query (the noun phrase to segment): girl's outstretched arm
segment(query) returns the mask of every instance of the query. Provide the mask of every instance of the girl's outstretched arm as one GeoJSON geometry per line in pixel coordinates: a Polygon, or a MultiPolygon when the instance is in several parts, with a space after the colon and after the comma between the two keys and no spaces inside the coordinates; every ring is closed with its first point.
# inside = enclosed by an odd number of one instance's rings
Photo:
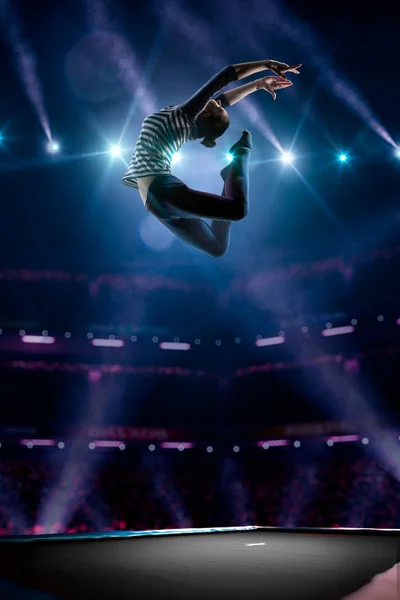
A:
{"type": "Polygon", "coordinates": [[[202,112],[213,95],[220,91],[231,83],[238,80],[236,69],[232,66],[227,66],[220,71],[213,77],[192,96],[185,102],[179,106],[190,118],[195,119],[201,111],[202,112]]]}
{"type": "MultiPolygon", "coordinates": [[[[190,118],[195,119],[203,110],[213,95],[219,92],[233,82],[247,77],[255,73],[270,69],[280,77],[286,79],[285,74],[289,72],[299,74],[298,68],[302,65],[290,66],[286,64],[271,60],[260,61],[230,65],[225,67],[215,75],[192,96],[185,102],[179,106],[190,118]]],[[[229,100],[227,106],[232,103],[229,100]]]]}
{"type": "Polygon", "coordinates": [[[236,64],[233,67],[237,75],[237,79],[240,80],[259,72],[270,70],[280,77],[285,78],[285,74],[290,72],[291,73],[299,74],[298,69],[302,66],[301,63],[290,66],[288,64],[279,62],[274,60],[267,59],[267,60],[236,64]]]}
{"type": "Polygon", "coordinates": [[[286,79],[278,77],[265,77],[232,89],[222,94],[216,100],[224,98],[227,101],[221,104],[225,107],[234,105],[252,93],[259,90],[265,90],[272,94],[275,100],[275,90],[285,88],[291,86],[293,83],[286,79]]]}

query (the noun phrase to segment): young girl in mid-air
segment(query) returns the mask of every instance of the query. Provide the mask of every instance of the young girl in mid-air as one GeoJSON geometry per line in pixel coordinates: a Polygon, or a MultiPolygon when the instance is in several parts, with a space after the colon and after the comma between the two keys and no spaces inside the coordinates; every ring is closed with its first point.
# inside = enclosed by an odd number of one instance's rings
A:
{"type": "Polygon", "coordinates": [[[195,94],[182,104],[165,108],[149,116],[144,120],[128,170],[123,179],[123,183],[138,189],[145,208],[161,221],[169,230],[186,243],[214,257],[224,256],[229,244],[230,223],[244,219],[248,210],[248,162],[252,147],[251,134],[245,129],[240,138],[231,148],[232,162],[220,171],[224,184],[221,196],[191,189],[171,173],[171,159],[185,142],[201,139],[204,147],[215,148],[216,141],[229,128],[229,117],[226,109],[257,90],[266,90],[276,99],[276,90],[291,86],[292,82],[286,78],[285,73],[299,73],[300,64],[292,66],[272,60],[258,61],[225,67],[210,80],[195,94]],[[278,76],[264,77],[218,95],[214,100],[210,98],[232,82],[269,69],[278,76]],[[210,227],[203,219],[212,219],[210,227]]]}

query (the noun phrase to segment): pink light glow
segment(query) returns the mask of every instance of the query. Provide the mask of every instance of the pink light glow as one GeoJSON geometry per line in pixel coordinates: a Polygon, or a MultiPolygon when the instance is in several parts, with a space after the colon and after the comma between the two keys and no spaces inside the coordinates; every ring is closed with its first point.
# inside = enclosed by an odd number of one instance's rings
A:
{"type": "Polygon", "coordinates": [[[159,345],[160,348],[164,350],[172,350],[185,351],[190,350],[191,346],[189,343],[166,342],[161,342],[159,345]]]}
{"type": "Polygon", "coordinates": [[[256,340],[256,346],[260,347],[276,345],[285,343],[285,337],[281,336],[275,336],[277,337],[265,338],[264,338],[256,340]]]}
{"type": "Polygon", "coordinates": [[[101,440],[99,441],[95,441],[92,443],[96,446],[94,447],[111,448],[119,448],[120,445],[124,443],[120,441],[110,441],[104,440],[106,441],[101,440]]]}
{"type": "Polygon", "coordinates": [[[345,361],[344,366],[346,371],[353,373],[357,373],[359,370],[360,365],[359,360],[352,358],[354,359],[349,359],[345,361]]]}
{"type": "Polygon", "coordinates": [[[53,446],[56,444],[55,440],[43,439],[33,439],[31,440],[25,439],[21,440],[20,439],[20,444],[24,446],[28,446],[26,445],[31,444],[34,446],[44,446],[48,447],[53,446]]]}
{"type": "Polygon", "coordinates": [[[345,326],[327,329],[325,329],[321,332],[323,336],[327,337],[341,335],[349,334],[354,332],[355,331],[355,327],[350,325],[351,326],[345,326]]]}
{"type": "Polygon", "coordinates": [[[336,443],[351,442],[359,441],[361,436],[357,435],[343,435],[341,436],[332,436],[328,438],[324,438],[327,440],[325,441],[331,441],[336,443]]]}
{"type": "Polygon", "coordinates": [[[400,325],[400,319],[399,317],[396,321],[396,324],[399,325],[400,325]]]}
{"type": "Polygon", "coordinates": [[[24,343],[37,344],[51,344],[55,343],[55,338],[53,337],[47,336],[25,335],[21,338],[24,343]]]}
{"type": "Polygon", "coordinates": [[[270,447],[281,447],[290,445],[290,440],[268,440],[264,441],[260,441],[256,443],[258,447],[263,447],[266,443],[270,447]]]}
{"type": "Polygon", "coordinates": [[[99,370],[90,370],[88,373],[88,379],[91,383],[95,383],[99,382],[102,378],[102,372],[99,370]]]}
{"type": "Polygon", "coordinates": [[[174,442],[164,442],[159,445],[163,448],[170,449],[178,449],[181,447],[185,449],[189,449],[194,447],[194,443],[174,442]]]}
{"type": "Polygon", "coordinates": [[[124,342],[123,340],[115,339],[105,339],[96,338],[92,339],[92,345],[93,345],[97,347],[122,347],[124,346],[124,342]]]}

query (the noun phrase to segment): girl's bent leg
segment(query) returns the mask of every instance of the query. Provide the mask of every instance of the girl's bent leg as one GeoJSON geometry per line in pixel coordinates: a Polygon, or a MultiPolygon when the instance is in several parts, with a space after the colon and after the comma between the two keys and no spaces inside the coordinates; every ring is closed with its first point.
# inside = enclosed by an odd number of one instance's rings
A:
{"type": "MultiPolygon", "coordinates": [[[[220,257],[224,255],[227,249],[229,241],[229,234],[218,237],[208,224],[201,219],[187,218],[174,218],[169,220],[159,219],[174,235],[184,242],[197,249],[213,257],[220,257]]],[[[224,225],[231,225],[225,222],[224,225]]]]}
{"type": "MultiPolygon", "coordinates": [[[[231,222],[227,221],[219,221],[213,220],[210,227],[206,222],[201,219],[189,218],[175,218],[160,221],[175,235],[184,242],[214,257],[219,257],[224,255],[229,247],[231,222]]],[[[224,180],[222,196],[226,193],[224,180]]]]}
{"type": "MultiPolygon", "coordinates": [[[[212,220],[211,225],[211,229],[215,236],[219,241],[226,253],[227,248],[228,249],[230,241],[230,231],[232,223],[231,221],[224,221],[212,220]]],[[[229,167],[220,173],[223,176],[224,182],[223,188],[221,193],[222,197],[226,195],[226,176],[229,171],[229,167]]]]}
{"type": "Polygon", "coordinates": [[[247,215],[248,207],[249,181],[248,164],[252,147],[252,141],[251,134],[246,130],[244,130],[241,137],[236,144],[232,146],[229,152],[233,157],[229,170],[227,168],[222,170],[221,175],[227,172],[223,194],[225,194],[229,197],[240,198],[244,206],[244,211],[247,215]]]}
{"type": "Polygon", "coordinates": [[[240,140],[230,149],[234,157],[225,183],[226,196],[220,196],[191,189],[182,182],[174,185],[163,185],[162,178],[153,182],[148,191],[148,209],[156,216],[164,220],[174,219],[179,217],[188,218],[204,218],[219,221],[237,221],[242,219],[246,216],[248,208],[248,162],[251,150],[251,137],[249,132],[244,132],[240,140]]]}

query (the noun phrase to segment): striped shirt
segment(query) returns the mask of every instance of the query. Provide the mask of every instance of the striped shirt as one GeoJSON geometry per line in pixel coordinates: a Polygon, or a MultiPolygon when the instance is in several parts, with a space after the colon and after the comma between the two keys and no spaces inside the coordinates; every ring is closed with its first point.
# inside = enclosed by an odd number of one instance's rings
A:
{"type": "Polygon", "coordinates": [[[165,108],[147,117],[143,122],[138,140],[127,172],[124,177],[123,182],[127,185],[137,188],[137,178],[156,175],[171,175],[171,163],[173,155],[179,150],[184,143],[190,140],[195,128],[195,122],[189,118],[179,106],[165,108]]]}
{"type": "MultiPolygon", "coordinates": [[[[173,156],[182,146],[185,142],[196,139],[197,132],[196,119],[205,107],[212,96],[230,83],[237,80],[237,75],[234,67],[228,66],[218,73],[187,101],[180,105],[167,107],[149,116],[143,121],[139,137],[127,171],[122,181],[124,184],[138,189],[137,179],[142,177],[171,174],[171,164],[173,156]]],[[[216,99],[221,101],[222,106],[226,108],[229,104],[224,94],[220,94],[216,99]]]]}

